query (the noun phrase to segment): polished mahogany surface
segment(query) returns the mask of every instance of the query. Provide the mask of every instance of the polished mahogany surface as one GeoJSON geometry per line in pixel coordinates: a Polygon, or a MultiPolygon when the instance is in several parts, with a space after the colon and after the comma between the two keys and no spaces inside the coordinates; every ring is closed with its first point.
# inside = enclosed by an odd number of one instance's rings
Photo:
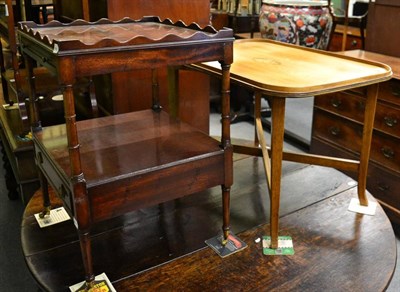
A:
{"type": "MultiPolygon", "coordinates": [[[[146,207],[172,199],[223,183],[226,174],[220,167],[224,162],[224,152],[219,142],[196,129],[169,116],[164,112],[155,112],[151,110],[137,112],[81,121],[77,123],[80,145],[80,159],[82,171],[85,175],[86,185],[91,204],[91,221],[95,222],[119,215],[130,210],[146,207]]],[[[71,185],[67,183],[72,176],[68,148],[66,127],[62,125],[47,127],[34,135],[35,145],[44,167],[50,175],[50,180],[70,207],[70,212],[74,213],[71,185]],[[58,166],[54,169],[48,166],[54,163],[58,166]],[[58,179],[52,174],[58,170],[58,179]],[[58,183],[59,179],[64,182],[64,187],[58,183]]]]}
{"type": "MultiPolygon", "coordinates": [[[[110,51],[112,47],[129,47],[136,45],[151,44],[153,48],[161,43],[165,47],[181,45],[193,45],[193,42],[203,43],[214,42],[223,42],[232,35],[231,29],[223,29],[218,32],[210,26],[201,28],[194,23],[188,26],[181,22],[174,23],[169,20],[162,21],[157,17],[147,17],[137,21],[126,18],[116,22],[105,19],[100,20],[96,23],[92,23],[81,20],[76,20],[69,24],[63,24],[55,20],[43,25],[39,25],[33,22],[21,22],[18,29],[23,32],[22,36],[27,35],[36,40],[36,45],[48,46],[52,49],[52,53],[58,55],[66,54],[64,51],[74,50],[72,53],[80,55],[90,53],[90,51],[79,52],[75,50],[91,49],[106,49],[110,51]]],[[[25,51],[30,44],[25,44],[25,51]]],[[[28,43],[28,39],[24,42],[28,43]]]]}
{"type": "MultiPolygon", "coordinates": [[[[63,98],[65,113],[65,125],[53,128],[42,128],[35,107],[34,75],[30,74],[31,125],[44,200],[44,206],[47,211],[52,206],[47,193],[48,183],[62,199],[65,207],[74,220],[79,236],[87,286],[92,286],[97,268],[93,266],[90,233],[95,224],[143,208],[152,206],[220,185],[223,203],[223,231],[226,239],[229,233],[229,194],[232,183],[232,147],[230,142],[229,119],[229,69],[232,62],[233,33],[231,29],[216,30],[209,26],[204,29],[195,24],[187,26],[182,22],[162,21],[155,17],[146,17],[137,21],[128,18],[115,22],[105,19],[92,23],[80,20],[65,24],[55,21],[42,25],[29,22],[20,23],[19,34],[28,72],[32,73],[32,65],[37,62],[47,67],[56,74],[63,87],[63,98]],[[110,117],[98,117],[86,122],[77,123],[74,105],[75,95],[73,89],[77,76],[90,76],[139,69],[151,69],[153,100],[151,109],[110,117]],[[223,73],[221,84],[221,104],[222,112],[221,143],[217,142],[206,134],[184,124],[177,118],[178,90],[178,71],[180,65],[213,60],[220,60],[223,73]],[[158,96],[158,69],[172,66],[171,75],[174,85],[170,87],[170,119],[160,106],[158,96]]],[[[129,92],[130,97],[141,98],[133,92],[129,92]]]]}
{"type": "MultiPolygon", "coordinates": [[[[160,165],[167,167],[173,166],[176,162],[182,159],[199,159],[206,156],[218,155],[223,153],[218,141],[211,139],[206,135],[184,123],[177,122],[163,111],[159,113],[149,110],[123,114],[116,116],[111,116],[98,119],[91,119],[77,122],[80,141],[80,148],[82,168],[89,188],[97,185],[103,181],[108,181],[118,175],[124,176],[131,175],[141,175],[160,165]],[[140,157],[134,154],[140,152],[140,157]]],[[[51,157],[63,170],[67,176],[71,176],[66,129],[64,124],[44,128],[35,135],[36,142],[46,149],[51,157]]]]}
{"type": "MultiPolygon", "coordinates": [[[[382,291],[390,281],[396,264],[396,244],[392,228],[385,214],[379,206],[375,216],[360,215],[347,210],[350,199],[357,196],[354,181],[334,169],[290,163],[284,163],[281,208],[282,235],[293,236],[295,255],[284,257],[263,257],[260,244],[254,241],[261,236],[269,234],[269,199],[262,159],[237,155],[235,163],[235,183],[232,187],[231,214],[233,231],[250,246],[244,250],[222,260],[203,241],[216,235],[222,222],[220,214],[221,208],[220,191],[218,187],[149,208],[138,210],[96,225],[92,233],[94,264],[97,270],[107,274],[117,291],[155,290],[159,289],[190,291],[194,290],[213,291],[235,290],[302,291],[310,290],[345,291],[382,291]]],[[[37,192],[26,208],[21,228],[23,250],[28,267],[39,284],[46,291],[67,291],[68,286],[81,280],[82,269],[78,238],[72,222],[68,221],[48,228],[40,229],[32,215],[41,211],[41,193],[37,192]]],[[[55,206],[59,206],[62,202],[55,200],[55,206]]]]}

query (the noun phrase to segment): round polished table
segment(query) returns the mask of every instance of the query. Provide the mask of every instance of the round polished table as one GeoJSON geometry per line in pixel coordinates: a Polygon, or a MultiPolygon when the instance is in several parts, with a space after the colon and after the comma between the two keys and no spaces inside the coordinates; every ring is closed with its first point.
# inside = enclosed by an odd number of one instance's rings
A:
{"type": "MultiPolygon", "coordinates": [[[[92,234],[95,274],[105,272],[117,291],[233,291],[240,289],[247,291],[381,291],[390,283],[396,264],[396,245],[394,232],[384,211],[378,205],[375,216],[361,215],[347,210],[351,198],[357,198],[357,189],[355,181],[338,171],[330,168],[284,162],[281,210],[281,226],[280,235],[290,235],[293,239],[295,254],[291,256],[264,256],[258,238],[269,234],[269,218],[268,197],[261,158],[241,157],[235,161],[235,183],[232,189],[231,212],[233,231],[248,245],[246,249],[222,259],[210,248],[205,245],[204,240],[211,238],[219,232],[221,224],[220,192],[218,188],[189,196],[151,208],[130,213],[95,227],[92,234]]],[[[21,228],[22,245],[27,265],[40,287],[46,291],[68,291],[68,287],[82,280],[83,270],[77,233],[72,220],[41,229],[34,218],[34,214],[41,211],[41,192],[37,191],[25,209],[21,228]]],[[[62,202],[53,197],[54,207],[62,202]]],[[[373,198],[368,192],[368,199],[373,202],[373,198]]]]}

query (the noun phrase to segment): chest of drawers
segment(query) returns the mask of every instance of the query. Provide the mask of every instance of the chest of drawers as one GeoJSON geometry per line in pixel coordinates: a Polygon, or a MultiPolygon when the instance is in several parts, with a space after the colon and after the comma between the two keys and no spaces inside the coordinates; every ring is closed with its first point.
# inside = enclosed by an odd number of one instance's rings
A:
{"type": "MultiPolygon", "coordinates": [[[[393,78],[380,84],[374,126],[374,130],[371,147],[371,152],[367,184],[368,189],[382,205],[393,222],[400,223],[400,150],[398,146],[400,141],[400,59],[379,54],[358,50],[345,52],[344,54],[386,63],[392,67],[393,73],[393,78]]],[[[361,142],[363,114],[363,108],[365,104],[365,87],[355,90],[332,93],[325,98],[315,99],[311,147],[311,152],[318,154],[332,154],[339,155],[345,158],[355,158],[359,155],[358,150],[361,142]]],[[[348,174],[355,178],[355,174],[349,173],[348,174]]]]}

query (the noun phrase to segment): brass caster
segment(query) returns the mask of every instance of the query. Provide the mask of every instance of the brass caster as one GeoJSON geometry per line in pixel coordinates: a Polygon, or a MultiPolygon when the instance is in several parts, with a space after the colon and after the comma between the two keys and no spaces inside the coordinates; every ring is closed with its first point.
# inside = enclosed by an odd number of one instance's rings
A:
{"type": "Polygon", "coordinates": [[[228,240],[230,232],[228,231],[225,232],[227,233],[224,233],[222,240],[222,242],[221,242],[224,247],[228,242],[228,240]]]}
{"type": "Polygon", "coordinates": [[[50,214],[51,207],[50,206],[46,206],[48,207],[45,207],[43,211],[39,214],[39,218],[44,218],[45,216],[49,216],[50,214]]]}
{"type": "Polygon", "coordinates": [[[91,291],[94,287],[95,281],[93,280],[89,281],[86,281],[85,284],[85,291],[91,291]]]}

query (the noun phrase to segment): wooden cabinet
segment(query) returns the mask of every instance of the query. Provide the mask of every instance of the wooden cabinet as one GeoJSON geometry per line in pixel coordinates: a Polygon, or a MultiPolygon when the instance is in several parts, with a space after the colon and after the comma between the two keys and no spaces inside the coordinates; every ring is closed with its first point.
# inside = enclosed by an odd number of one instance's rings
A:
{"type": "MultiPolygon", "coordinates": [[[[349,50],[362,49],[362,39],[360,33],[360,29],[356,27],[349,26],[348,29],[346,39],[346,43],[345,50],[349,50]]],[[[329,45],[329,50],[332,51],[340,51],[342,50],[342,46],[343,36],[344,26],[342,25],[337,25],[335,31],[332,33],[331,38],[332,38],[329,45]]]]}
{"type": "MultiPolygon", "coordinates": [[[[400,223],[400,151],[398,147],[400,143],[400,59],[360,50],[356,50],[343,53],[344,54],[385,63],[392,67],[394,74],[392,79],[380,84],[375,119],[367,184],[367,188],[382,204],[391,219],[396,222],[400,223]]],[[[363,114],[363,109],[365,105],[365,87],[361,89],[327,94],[325,98],[315,99],[312,137],[311,146],[311,152],[319,154],[333,154],[348,158],[356,158],[359,154],[357,150],[361,142],[363,114]]],[[[353,173],[348,174],[355,177],[353,173]]]]}

